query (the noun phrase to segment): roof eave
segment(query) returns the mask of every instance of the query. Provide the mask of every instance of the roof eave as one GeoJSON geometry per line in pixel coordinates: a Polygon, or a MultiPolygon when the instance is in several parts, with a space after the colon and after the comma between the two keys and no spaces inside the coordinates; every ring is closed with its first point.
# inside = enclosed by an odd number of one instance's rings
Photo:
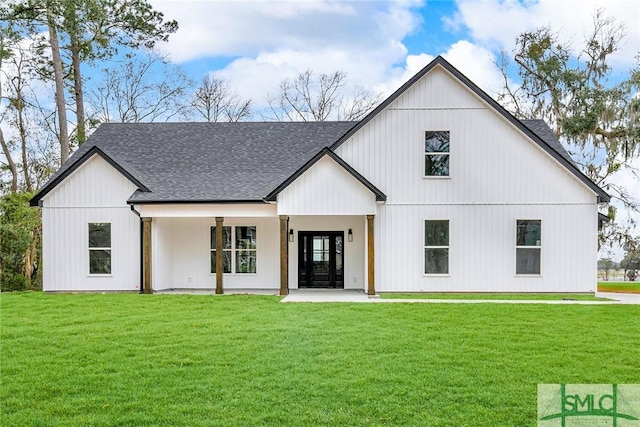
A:
{"type": "Polygon", "coordinates": [[[264,204],[268,202],[263,199],[178,199],[156,200],[133,200],[130,198],[126,203],[130,205],[149,205],[172,204],[264,204]]]}
{"type": "Polygon", "coordinates": [[[81,166],[94,155],[98,155],[128,179],[142,191],[145,192],[150,192],[149,188],[145,185],[137,178],[123,167],[116,161],[97,146],[93,146],[81,156],[61,174],[53,180],[49,182],[41,189],[34,196],[30,201],[30,206],[41,206],[42,198],[56,187],[61,182],[81,166]]]}
{"type": "Polygon", "coordinates": [[[277,195],[287,187],[322,158],[325,156],[329,156],[369,190],[374,193],[377,202],[382,202],[386,201],[386,195],[353,168],[328,147],[324,147],[318,153],[284,181],[264,198],[265,201],[270,202],[277,202],[277,195]]]}
{"type": "Polygon", "coordinates": [[[398,89],[377,107],[331,145],[331,149],[335,150],[382,111],[399,97],[425,75],[434,68],[439,65],[451,74],[492,107],[500,114],[529,137],[566,168],[588,187],[596,193],[597,197],[598,203],[610,201],[610,196],[601,188],[580,171],[576,166],[566,159],[541,138],[527,127],[491,97],[441,56],[438,56],[398,89]]]}

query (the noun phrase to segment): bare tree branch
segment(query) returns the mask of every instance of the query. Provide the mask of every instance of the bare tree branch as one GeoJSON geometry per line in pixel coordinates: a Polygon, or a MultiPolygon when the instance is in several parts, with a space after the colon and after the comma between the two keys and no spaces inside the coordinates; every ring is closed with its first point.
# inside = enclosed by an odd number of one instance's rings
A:
{"type": "Polygon", "coordinates": [[[315,80],[311,69],[299,74],[294,80],[286,78],[281,81],[279,93],[275,96],[267,95],[267,101],[271,114],[270,119],[280,121],[311,121],[344,120],[348,121],[359,120],[376,106],[381,101],[381,94],[373,94],[361,86],[354,86],[351,92],[347,92],[347,75],[341,71],[337,71],[331,74],[322,74],[315,80]]]}

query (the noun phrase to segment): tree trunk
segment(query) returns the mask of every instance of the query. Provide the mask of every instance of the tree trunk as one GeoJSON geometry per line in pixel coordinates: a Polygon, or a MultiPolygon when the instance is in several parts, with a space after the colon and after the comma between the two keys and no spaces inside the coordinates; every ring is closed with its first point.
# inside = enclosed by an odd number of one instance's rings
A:
{"type": "Polygon", "coordinates": [[[8,166],[12,176],[11,191],[12,193],[16,193],[18,189],[18,180],[17,182],[18,175],[17,168],[12,158],[9,148],[4,139],[2,130],[0,128],[0,143],[2,146],[3,151],[7,159],[8,166]]]}
{"type": "Polygon", "coordinates": [[[38,249],[39,243],[41,236],[41,227],[39,226],[32,231],[32,239],[30,244],[25,253],[25,261],[23,273],[25,278],[27,282],[27,289],[33,289],[33,275],[36,265],[39,264],[38,257],[39,253],[38,249]]]}
{"type": "Polygon", "coordinates": [[[80,64],[81,62],[80,56],[78,38],[77,19],[75,7],[75,3],[72,3],[66,7],[70,8],[66,16],[69,21],[69,27],[70,45],[74,84],[74,95],[76,107],[76,112],[77,128],[76,128],[78,143],[81,145],[86,139],[85,118],[82,80],[80,64]]]}
{"type": "Polygon", "coordinates": [[[63,70],[57,33],[56,23],[52,9],[51,1],[47,2],[46,10],[53,64],[55,81],[55,96],[59,122],[59,138],[61,158],[61,165],[69,158],[70,152],[70,148],[67,121],[64,89],[63,70]]]}
{"type": "Polygon", "coordinates": [[[29,171],[29,167],[27,152],[27,131],[25,126],[23,113],[24,105],[21,89],[17,94],[18,98],[16,101],[17,119],[18,128],[21,145],[22,165],[23,173],[25,181],[26,191],[31,192],[32,190],[32,184],[29,171]]]}

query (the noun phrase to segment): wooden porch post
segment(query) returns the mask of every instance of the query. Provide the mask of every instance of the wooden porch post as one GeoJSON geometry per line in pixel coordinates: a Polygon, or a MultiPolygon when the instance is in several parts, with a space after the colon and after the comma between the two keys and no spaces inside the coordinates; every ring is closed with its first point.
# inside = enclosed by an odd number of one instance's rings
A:
{"type": "Polygon", "coordinates": [[[223,243],[223,227],[224,217],[215,217],[216,225],[216,245],[215,243],[216,251],[216,287],[215,294],[223,294],[223,274],[224,270],[223,243]]]}
{"type": "Polygon", "coordinates": [[[288,216],[280,216],[280,286],[280,295],[286,295],[289,293],[288,280],[288,216]]]}
{"type": "Polygon", "coordinates": [[[374,256],[374,221],[375,215],[367,215],[367,246],[368,283],[368,287],[367,291],[368,295],[375,295],[374,268],[375,259],[374,256]]]}
{"type": "Polygon", "coordinates": [[[143,271],[143,294],[152,294],[151,272],[152,252],[151,239],[151,230],[152,218],[148,217],[142,217],[142,253],[143,263],[142,267],[143,271]]]}

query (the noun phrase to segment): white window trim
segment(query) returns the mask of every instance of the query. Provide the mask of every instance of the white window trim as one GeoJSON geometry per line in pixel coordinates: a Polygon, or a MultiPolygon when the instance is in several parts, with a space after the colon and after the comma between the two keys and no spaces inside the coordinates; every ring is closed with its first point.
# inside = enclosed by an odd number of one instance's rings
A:
{"type": "Polygon", "coordinates": [[[87,242],[87,246],[88,250],[87,252],[88,258],[86,263],[87,269],[87,277],[112,277],[114,268],[113,261],[113,242],[111,241],[111,247],[89,247],[89,224],[110,224],[110,240],[112,240],[112,230],[113,226],[112,222],[108,221],[88,221],[85,229],[87,233],[85,241],[87,242]],[[111,273],[103,274],[105,273],[91,273],[90,256],[91,251],[96,250],[110,250],[111,273]]]}
{"type": "MultiPolygon", "coordinates": [[[[258,255],[258,245],[257,241],[258,231],[258,226],[254,224],[244,224],[224,225],[223,223],[223,227],[231,227],[231,249],[223,249],[223,252],[231,252],[231,272],[229,273],[223,272],[223,275],[230,276],[256,276],[259,270],[258,255]],[[255,227],[256,231],[256,249],[238,249],[235,247],[236,243],[236,227],[255,227]],[[256,273],[240,273],[236,272],[236,256],[238,252],[256,252],[256,273]]],[[[211,265],[209,265],[209,276],[215,276],[216,272],[211,272],[211,265]]],[[[216,225],[212,224],[209,228],[209,233],[216,225]]],[[[210,253],[215,252],[216,248],[210,248],[210,253]]]]}
{"type": "Polygon", "coordinates": [[[543,235],[542,218],[516,218],[514,222],[514,234],[513,232],[514,240],[514,277],[523,278],[533,278],[542,277],[543,268],[542,255],[542,247],[543,235]],[[540,253],[540,273],[535,274],[517,274],[517,249],[539,249],[540,253]],[[532,246],[525,246],[517,244],[518,232],[518,221],[540,221],[540,245],[532,246]]]}
{"type": "Polygon", "coordinates": [[[448,175],[427,175],[425,168],[425,160],[427,155],[440,155],[440,156],[444,155],[451,156],[451,130],[424,130],[424,136],[426,139],[426,132],[449,132],[450,145],[449,146],[449,152],[428,152],[423,150],[422,164],[423,174],[423,179],[450,179],[452,174],[451,171],[451,161],[449,156],[449,171],[448,175]]]}
{"type": "Polygon", "coordinates": [[[422,266],[422,273],[423,277],[451,277],[451,267],[450,263],[451,255],[451,220],[443,218],[432,218],[428,219],[423,219],[423,231],[422,235],[423,239],[422,266]],[[427,246],[424,241],[425,229],[427,221],[447,221],[448,227],[449,246],[427,246]],[[425,270],[424,254],[426,249],[448,249],[447,269],[447,273],[427,273],[423,270],[425,270]]]}

